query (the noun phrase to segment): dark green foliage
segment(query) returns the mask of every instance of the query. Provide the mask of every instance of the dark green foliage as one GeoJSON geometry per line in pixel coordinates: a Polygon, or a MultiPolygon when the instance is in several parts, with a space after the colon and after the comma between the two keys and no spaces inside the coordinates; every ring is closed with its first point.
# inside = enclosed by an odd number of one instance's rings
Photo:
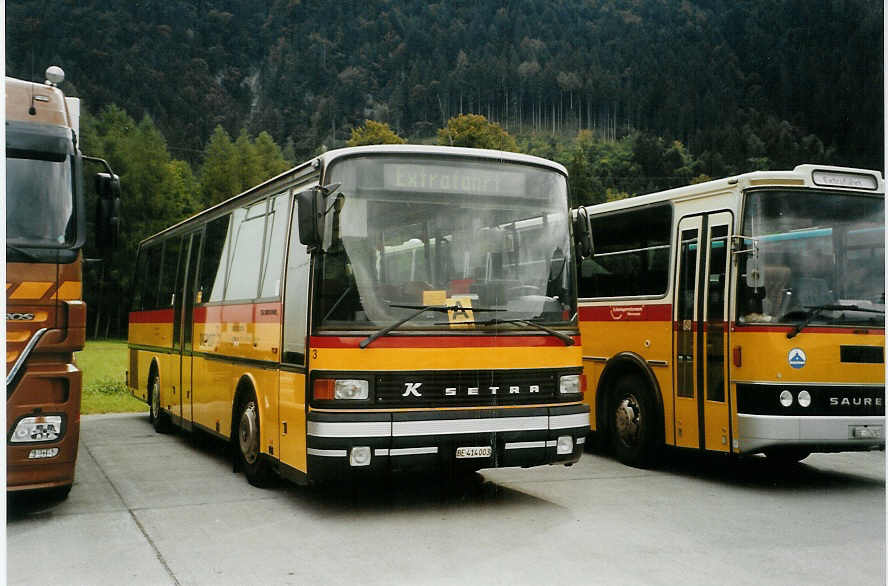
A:
{"type": "MultiPolygon", "coordinates": [[[[506,3],[473,2],[272,0],[268,2],[154,0],[95,2],[17,0],[7,3],[6,74],[39,81],[47,64],[59,64],[66,70],[65,92],[82,98],[86,112],[82,124],[83,152],[107,158],[123,180],[122,247],[87,273],[91,321],[101,325],[89,333],[124,332],[129,284],[137,241],[197,211],[232,196],[327,148],[342,146],[368,119],[413,142],[435,142],[437,131],[462,114],[478,115],[502,129],[518,150],[557,160],[568,168],[575,203],[592,203],[757,169],[789,168],[803,162],[882,168],[884,153],[883,54],[883,4],[874,0],[827,0],[814,4],[800,0],[518,0],[506,3]]],[[[88,242],[87,256],[99,256],[88,242]]]]}
{"type": "Polygon", "coordinates": [[[451,118],[464,113],[480,114],[516,136],[530,131],[569,135],[588,128],[614,140],[634,131],[681,141],[690,152],[703,154],[709,175],[749,169],[764,161],[780,167],[811,159],[869,167],[881,167],[883,158],[883,4],[875,0],[829,0],[813,4],[799,0],[589,0],[490,2],[363,1],[275,0],[260,4],[227,0],[142,0],[138,2],[87,2],[19,0],[7,3],[7,73],[24,79],[39,78],[46,64],[57,63],[67,69],[69,83],[94,111],[116,102],[139,119],[148,113],[165,134],[176,157],[197,164],[205,145],[219,124],[233,137],[244,127],[252,135],[266,131],[301,161],[324,147],[340,146],[366,118],[388,123],[397,134],[415,139],[431,136],[451,118]],[[789,145],[789,151],[769,152],[789,145]]]}

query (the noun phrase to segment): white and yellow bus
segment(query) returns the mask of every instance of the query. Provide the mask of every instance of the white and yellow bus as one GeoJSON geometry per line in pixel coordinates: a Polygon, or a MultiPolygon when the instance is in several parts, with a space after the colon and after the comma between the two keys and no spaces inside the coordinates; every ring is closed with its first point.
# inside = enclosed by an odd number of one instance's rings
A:
{"type": "Polygon", "coordinates": [[[778,461],[799,461],[811,453],[884,448],[884,227],[884,183],[880,172],[803,164],[790,171],[758,172],[578,209],[576,213],[591,220],[595,254],[583,261],[578,274],[584,369],[589,385],[585,399],[591,407],[591,426],[625,463],[641,466],[653,464],[662,445],[735,454],[763,453],[778,461]]]}
{"type": "Polygon", "coordinates": [[[576,306],[576,277],[565,168],[544,159],[497,151],[419,146],[378,146],[333,150],[141,242],[129,329],[130,365],[128,380],[134,394],[151,404],[150,415],[158,431],[174,426],[203,430],[233,443],[240,466],[252,483],[261,484],[273,470],[297,482],[418,467],[471,470],[493,467],[571,464],[579,459],[589,426],[588,408],[582,401],[582,356],[576,306]]]}

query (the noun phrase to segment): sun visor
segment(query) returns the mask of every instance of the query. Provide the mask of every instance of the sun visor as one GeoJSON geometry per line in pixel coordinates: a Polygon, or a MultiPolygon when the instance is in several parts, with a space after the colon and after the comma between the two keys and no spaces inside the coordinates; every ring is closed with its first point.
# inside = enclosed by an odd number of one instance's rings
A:
{"type": "Polygon", "coordinates": [[[30,158],[60,161],[75,153],[70,129],[64,127],[52,125],[14,121],[6,121],[6,140],[7,156],[15,158],[30,158]]]}

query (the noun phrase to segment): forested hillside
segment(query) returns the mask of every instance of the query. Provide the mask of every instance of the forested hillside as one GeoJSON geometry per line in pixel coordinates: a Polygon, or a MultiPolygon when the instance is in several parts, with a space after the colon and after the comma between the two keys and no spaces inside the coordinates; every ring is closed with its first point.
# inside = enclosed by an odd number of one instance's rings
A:
{"type": "Polygon", "coordinates": [[[568,137],[586,127],[614,139],[634,130],[681,142],[704,162],[710,176],[747,169],[767,158],[777,166],[798,162],[766,151],[768,140],[809,141],[800,154],[826,155],[831,161],[872,167],[882,165],[883,106],[882,101],[882,3],[876,0],[549,0],[518,0],[502,3],[461,1],[432,3],[422,0],[275,0],[260,3],[229,0],[107,0],[103,2],[19,0],[7,3],[7,74],[28,79],[39,77],[47,63],[61,64],[68,73],[67,91],[81,95],[92,112],[115,103],[137,119],[149,114],[169,141],[171,151],[194,164],[218,123],[234,136],[244,127],[254,136],[265,129],[281,146],[291,142],[297,159],[342,143],[365,118],[388,122],[397,133],[415,141],[432,135],[455,113],[481,113],[515,135],[534,130],[568,137]]]}
{"type": "MultiPolygon", "coordinates": [[[[259,182],[325,149],[375,140],[452,144],[455,134],[468,130],[463,146],[490,145],[556,159],[569,169],[574,203],[593,203],[756,169],[790,168],[802,162],[843,164],[871,168],[883,168],[883,4],[876,0],[520,0],[499,3],[458,1],[434,3],[417,0],[270,0],[264,3],[227,0],[15,0],[6,4],[6,75],[39,81],[47,64],[66,69],[65,93],[83,98],[82,151],[108,159],[123,181],[121,247],[86,275],[91,335],[125,335],[129,285],[137,244],[143,238],[259,182]]],[[[99,255],[88,242],[86,255],[99,255]]]]}

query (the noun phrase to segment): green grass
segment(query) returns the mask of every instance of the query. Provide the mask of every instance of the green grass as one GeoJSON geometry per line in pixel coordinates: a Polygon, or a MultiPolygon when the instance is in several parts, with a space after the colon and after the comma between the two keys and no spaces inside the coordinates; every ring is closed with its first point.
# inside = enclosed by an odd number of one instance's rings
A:
{"type": "Polygon", "coordinates": [[[77,366],[83,371],[83,385],[81,411],[84,414],[147,411],[147,405],[131,396],[125,381],[125,373],[128,367],[128,351],[126,341],[87,341],[83,351],[76,353],[77,366]]]}

